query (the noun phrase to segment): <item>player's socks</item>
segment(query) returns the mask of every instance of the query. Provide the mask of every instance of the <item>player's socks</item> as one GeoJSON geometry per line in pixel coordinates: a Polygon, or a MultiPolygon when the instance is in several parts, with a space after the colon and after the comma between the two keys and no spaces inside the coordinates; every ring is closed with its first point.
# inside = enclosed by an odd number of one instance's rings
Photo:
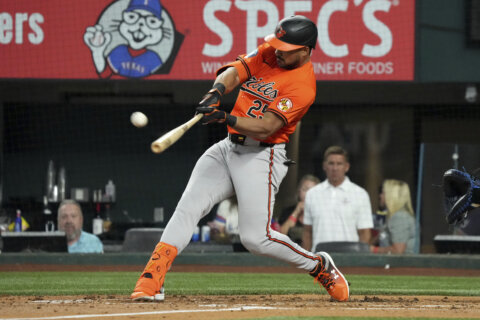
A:
{"type": "Polygon", "coordinates": [[[332,259],[328,253],[324,252],[319,252],[319,256],[321,259],[318,263],[316,267],[309,274],[314,277],[315,281],[317,281],[325,288],[332,298],[338,301],[347,301],[349,297],[349,284],[343,275],[336,267],[332,259]]]}
{"type": "Polygon", "coordinates": [[[164,297],[163,292],[161,292],[166,274],[177,255],[177,248],[168,244],[161,242],[159,242],[153,252],[151,257],[137,282],[133,292],[131,295],[131,299],[136,300],[162,301],[164,297]]]}

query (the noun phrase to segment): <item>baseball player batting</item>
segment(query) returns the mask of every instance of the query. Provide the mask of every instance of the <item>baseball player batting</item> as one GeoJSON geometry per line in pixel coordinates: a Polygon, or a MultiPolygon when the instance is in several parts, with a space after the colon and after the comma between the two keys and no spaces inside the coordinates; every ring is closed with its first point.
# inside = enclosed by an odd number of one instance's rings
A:
{"type": "Polygon", "coordinates": [[[317,41],[317,29],[315,24],[304,16],[291,16],[280,21],[276,27],[275,33],[266,37],[265,42],[252,53],[239,56],[236,61],[219,68],[213,87],[200,102],[195,112],[203,114],[202,124],[226,123],[228,131],[228,137],[209,148],[197,161],[187,186],[175,210],[137,283],[131,296],[132,300],[164,300],[163,287],[165,276],[175,258],[187,246],[200,219],[209,213],[215,204],[236,194],[238,201],[240,238],[243,245],[254,254],[268,256],[288,263],[309,273],[320,283],[335,300],[346,301],[349,297],[349,285],[342,273],[337,269],[331,257],[325,251],[315,254],[304,249],[295,243],[287,236],[271,229],[270,224],[276,193],[287,172],[286,144],[297,125],[314,101],[316,92],[316,81],[310,57],[317,41]],[[222,96],[240,85],[240,91],[231,114],[219,109],[222,96]]]}

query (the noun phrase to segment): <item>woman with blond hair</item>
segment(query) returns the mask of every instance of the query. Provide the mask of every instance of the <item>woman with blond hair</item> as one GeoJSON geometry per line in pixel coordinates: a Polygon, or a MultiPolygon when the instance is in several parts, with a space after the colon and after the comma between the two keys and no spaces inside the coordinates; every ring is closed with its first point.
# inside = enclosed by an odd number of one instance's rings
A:
{"type": "Polygon", "coordinates": [[[415,222],[409,186],[406,182],[392,179],[386,179],[382,185],[382,191],[379,196],[380,198],[380,206],[384,206],[387,212],[386,225],[386,232],[388,240],[388,246],[371,246],[370,251],[374,253],[395,253],[399,254],[406,253],[413,253],[415,237],[415,222]]]}

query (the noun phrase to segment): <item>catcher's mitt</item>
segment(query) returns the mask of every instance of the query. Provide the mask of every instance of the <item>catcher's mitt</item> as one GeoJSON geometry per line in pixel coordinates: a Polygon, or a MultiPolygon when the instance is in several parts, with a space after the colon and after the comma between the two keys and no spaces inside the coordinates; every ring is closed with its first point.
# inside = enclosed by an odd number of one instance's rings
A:
{"type": "Polygon", "coordinates": [[[447,222],[450,224],[457,224],[463,221],[471,209],[480,206],[480,180],[464,171],[460,171],[455,169],[449,169],[444,173],[443,180],[443,187],[447,222]]]}

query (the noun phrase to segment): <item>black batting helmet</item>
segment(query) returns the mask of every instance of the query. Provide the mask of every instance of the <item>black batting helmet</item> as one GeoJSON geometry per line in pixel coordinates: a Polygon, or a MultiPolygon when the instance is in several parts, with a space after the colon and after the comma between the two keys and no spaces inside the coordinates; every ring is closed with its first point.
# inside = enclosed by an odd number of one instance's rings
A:
{"type": "Polygon", "coordinates": [[[276,25],[275,33],[265,37],[265,41],[267,42],[276,49],[283,51],[289,51],[301,48],[306,46],[313,49],[316,45],[318,33],[316,25],[309,19],[300,15],[295,15],[283,19],[276,25]]]}

